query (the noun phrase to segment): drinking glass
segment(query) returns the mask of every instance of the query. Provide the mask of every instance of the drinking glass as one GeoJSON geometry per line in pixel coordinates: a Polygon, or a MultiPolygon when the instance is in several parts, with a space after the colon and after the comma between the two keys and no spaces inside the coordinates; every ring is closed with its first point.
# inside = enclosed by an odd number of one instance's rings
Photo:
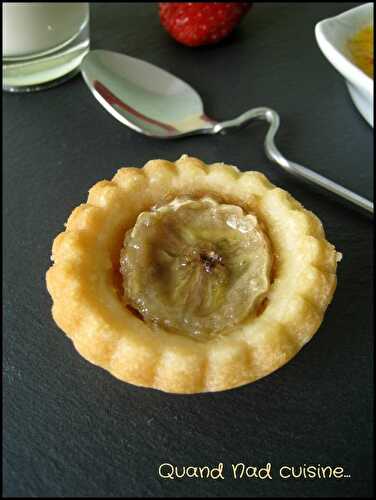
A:
{"type": "Polygon", "coordinates": [[[56,85],[71,77],[78,72],[80,63],[85,55],[89,50],[89,3],[47,3],[41,2],[25,3],[3,2],[3,89],[10,91],[32,91],[56,85]]]}

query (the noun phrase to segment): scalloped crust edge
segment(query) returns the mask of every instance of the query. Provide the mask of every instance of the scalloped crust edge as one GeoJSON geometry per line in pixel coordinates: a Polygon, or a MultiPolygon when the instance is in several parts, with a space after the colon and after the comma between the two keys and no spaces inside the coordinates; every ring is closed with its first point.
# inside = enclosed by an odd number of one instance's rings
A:
{"type": "Polygon", "coordinates": [[[236,167],[219,163],[208,165],[197,158],[184,155],[175,162],[151,160],[141,169],[128,167],[120,168],[111,181],[100,181],[90,189],[87,202],[74,209],[68,219],[65,230],[54,239],[52,250],[53,263],[46,275],[47,288],[53,300],[52,314],[56,323],[71,339],[78,352],[88,361],[105,369],[122,381],[171,393],[188,394],[231,389],[260,379],[284,365],[311,339],[318,329],[336,288],[336,266],[342,255],[326,240],[321,221],[285,191],[276,187],[259,171],[240,172],[236,167]],[[271,240],[276,258],[276,275],[268,295],[268,305],[256,320],[243,323],[228,334],[204,343],[199,343],[190,338],[169,333],[162,330],[154,331],[123,306],[114,280],[119,252],[125,230],[133,225],[138,214],[154,205],[182,194],[197,196],[208,194],[226,202],[237,204],[257,215],[271,240]]]}

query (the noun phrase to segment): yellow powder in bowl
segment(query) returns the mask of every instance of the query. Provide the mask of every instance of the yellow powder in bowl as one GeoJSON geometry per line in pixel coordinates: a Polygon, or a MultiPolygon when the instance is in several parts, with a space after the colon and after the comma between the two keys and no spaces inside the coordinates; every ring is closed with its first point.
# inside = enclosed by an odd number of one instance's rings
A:
{"type": "Polygon", "coordinates": [[[373,65],[373,26],[367,26],[359,31],[349,42],[349,48],[353,62],[363,71],[370,77],[373,79],[373,72],[374,74],[373,65]]]}

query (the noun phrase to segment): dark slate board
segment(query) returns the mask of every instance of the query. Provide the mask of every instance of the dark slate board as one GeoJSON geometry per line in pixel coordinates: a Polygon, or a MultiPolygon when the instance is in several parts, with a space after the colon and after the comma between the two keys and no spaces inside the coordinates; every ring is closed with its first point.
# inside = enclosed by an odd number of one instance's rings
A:
{"type": "MultiPolygon", "coordinates": [[[[225,136],[188,138],[173,142],[161,142],[138,135],[118,123],[94,101],[80,76],[46,92],[18,95],[3,94],[4,116],[3,232],[4,236],[4,495],[9,496],[194,496],[369,496],[372,492],[372,386],[373,257],[372,221],[292,180],[264,157],[262,143],[265,127],[262,123],[225,136]],[[209,162],[222,161],[238,165],[242,169],[261,169],[274,183],[288,190],[323,220],[329,238],[345,256],[339,268],[339,286],[319,333],[293,361],[275,373],[251,385],[222,393],[193,396],[176,396],[123,384],[81,358],[54,324],[50,314],[51,300],[45,289],[45,272],[49,266],[51,243],[73,208],[86,199],[88,188],[98,180],[111,177],[120,165],[142,165],[150,158],[174,159],[187,152],[209,162]],[[158,477],[158,466],[165,461],[180,466],[225,464],[225,480],[176,479],[167,481],[158,477]],[[278,466],[316,464],[343,466],[351,479],[279,480],[278,466]],[[273,480],[231,479],[231,463],[263,466],[269,461],[273,468],[273,480]]],[[[191,50],[178,45],[160,28],[155,4],[92,4],[92,47],[121,51],[160,65],[190,82],[202,94],[208,115],[221,119],[230,118],[250,107],[268,105],[280,112],[282,124],[277,143],[286,156],[342,183],[367,197],[372,197],[373,173],[372,130],[353,107],[344,83],[317,48],[313,33],[315,22],[356,5],[337,3],[256,4],[239,30],[220,46],[191,50]]]]}

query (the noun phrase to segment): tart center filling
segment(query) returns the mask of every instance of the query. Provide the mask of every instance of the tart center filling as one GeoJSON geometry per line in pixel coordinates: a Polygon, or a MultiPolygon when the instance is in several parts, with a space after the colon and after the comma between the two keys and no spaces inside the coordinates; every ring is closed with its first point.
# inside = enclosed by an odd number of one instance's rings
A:
{"type": "Polygon", "coordinates": [[[120,268],[123,278],[124,302],[136,309],[147,322],[156,324],[167,330],[199,338],[215,335],[232,327],[254,314],[269,290],[272,259],[270,244],[255,215],[246,213],[238,206],[219,203],[208,196],[197,200],[180,197],[165,205],[140,214],[133,228],[126,233],[120,259],[120,268]]]}

